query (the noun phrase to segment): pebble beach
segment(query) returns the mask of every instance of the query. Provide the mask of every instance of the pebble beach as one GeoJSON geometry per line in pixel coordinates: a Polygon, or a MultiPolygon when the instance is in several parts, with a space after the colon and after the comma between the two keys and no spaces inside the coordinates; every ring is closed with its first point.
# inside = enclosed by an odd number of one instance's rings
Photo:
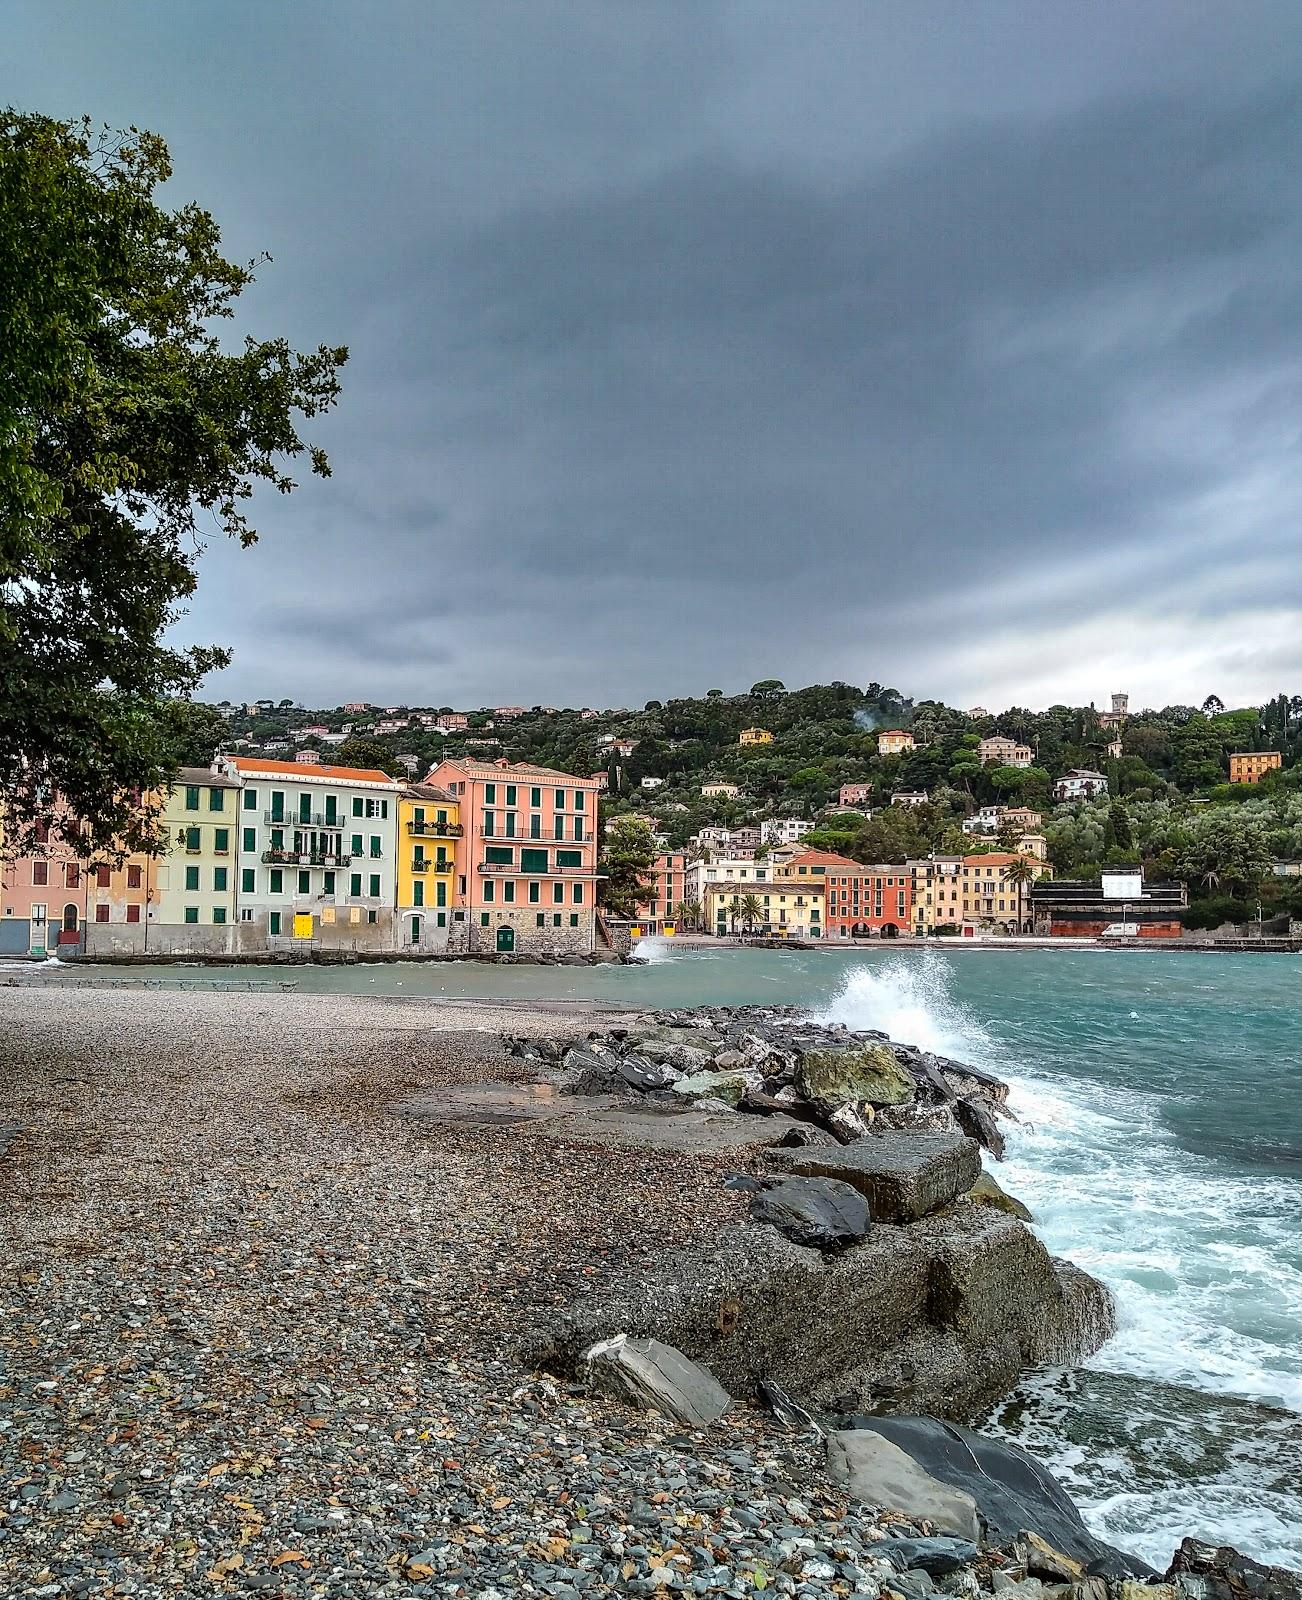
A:
{"type": "Polygon", "coordinates": [[[0,989],[0,1594],[22,1596],[242,1594],[362,1597],[644,1594],[877,1594],[886,1568],[868,1552],[884,1526],[826,1484],[821,1447],[741,1404],[706,1436],[593,1397],[521,1367],[514,1344],[533,1319],[572,1301],[592,1279],[741,1215],[745,1201],[720,1185],[737,1158],[598,1148],[507,1128],[414,1126],[391,1109],[406,1096],[458,1084],[529,1076],[499,1037],[610,1025],[618,1018],[375,997],[50,988],[0,989]]]}

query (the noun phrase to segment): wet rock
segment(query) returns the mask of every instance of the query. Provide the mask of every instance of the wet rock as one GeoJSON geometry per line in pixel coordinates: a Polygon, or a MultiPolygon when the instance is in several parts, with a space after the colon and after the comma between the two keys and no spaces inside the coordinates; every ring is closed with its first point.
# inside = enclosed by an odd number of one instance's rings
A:
{"type": "Polygon", "coordinates": [[[593,1389],[625,1400],[637,1406],[651,1408],[684,1423],[698,1427],[707,1426],[722,1417],[731,1398],[707,1369],[687,1357],[680,1351],[655,1339],[632,1339],[622,1334],[591,1346],[582,1357],[593,1389]]]}
{"type": "Polygon", "coordinates": [[[959,1131],[954,1113],[949,1103],[929,1103],[921,1100],[905,1104],[877,1108],[872,1124],[876,1131],[914,1131],[939,1132],[953,1134],[959,1131]]]}
{"type": "Polygon", "coordinates": [[[642,1092],[650,1092],[671,1087],[683,1076],[678,1069],[665,1063],[656,1063],[644,1058],[629,1056],[621,1060],[616,1070],[619,1078],[632,1087],[642,1092]]]}
{"type": "Polygon", "coordinates": [[[1038,1534],[1028,1529],[1018,1533],[1015,1545],[1016,1553],[1031,1576],[1049,1581],[1071,1584],[1085,1577],[1085,1568],[1082,1562],[1056,1549],[1038,1534]]]}
{"type": "Polygon", "coordinates": [[[828,1471],[831,1482],[846,1487],[851,1495],[863,1503],[898,1511],[914,1522],[925,1520],[940,1531],[974,1544],[981,1533],[974,1496],[933,1476],[906,1451],[882,1435],[865,1430],[836,1431],[828,1436],[828,1471]]]}
{"type": "Polygon", "coordinates": [[[899,1062],[888,1044],[870,1041],[805,1049],[794,1074],[796,1086],[805,1097],[829,1110],[855,1104],[892,1105],[913,1101],[918,1088],[913,1077],[899,1062]]]}
{"type": "Polygon", "coordinates": [[[980,1173],[980,1156],[975,1142],[957,1135],[917,1133],[873,1134],[837,1150],[769,1151],[764,1161],[768,1169],[800,1176],[837,1178],[851,1184],[867,1197],[874,1221],[910,1222],[950,1204],[970,1189],[980,1173]]]}
{"type": "Polygon", "coordinates": [[[1173,1581],[1181,1592],[1192,1600],[1302,1600],[1302,1573],[1258,1563],[1227,1546],[1213,1546],[1188,1536],[1181,1543],[1165,1576],[1168,1582],[1173,1581]]]}
{"type": "Polygon", "coordinates": [[[988,1106],[978,1098],[960,1098],[954,1102],[953,1113],[959,1127],[968,1136],[975,1139],[998,1160],[1004,1159],[1006,1146],[1004,1136],[988,1106]]]}
{"type": "MultiPolygon", "coordinates": [[[[1089,1532],[1067,1493],[1049,1471],[1031,1455],[1015,1446],[995,1442],[962,1425],[925,1416],[855,1417],[854,1429],[873,1433],[900,1448],[921,1470],[975,1501],[990,1545],[1012,1547],[1024,1529],[1033,1528],[1047,1545],[1087,1567],[1091,1573],[1116,1578],[1154,1576],[1150,1568],[1137,1558],[1106,1545],[1089,1532]]],[[[1302,1600],[1297,1591],[1278,1600],[1302,1600]]],[[[1215,1600],[1232,1600],[1228,1591],[1215,1600]]]]}
{"type": "Polygon", "coordinates": [[[988,1206],[1026,1222],[1033,1221],[1033,1214],[1026,1205],[1005,1191],[990,1173],[983,1171],[965,1197],[970,1204],[988,1206]]]}
{"type": "Polygon", "coordinates": [[[751,1220],[772,1226],[795,1243],[826,1251],[844,1249],[864,1239],[870,1226],[868,1202],[860,1192],[848,1183],[828,1179],[795,1177],[787,1179],[757,1194],[750,1208],[751,1220]]]}

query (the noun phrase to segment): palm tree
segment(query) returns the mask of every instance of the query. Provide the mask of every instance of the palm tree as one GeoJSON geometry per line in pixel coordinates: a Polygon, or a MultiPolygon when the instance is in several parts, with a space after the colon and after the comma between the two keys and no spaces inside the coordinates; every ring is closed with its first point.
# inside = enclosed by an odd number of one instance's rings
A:
{"type": "Polygon", "coordinates": [[[684,899],[677,904],[676,913],[680,921],[694,931],[698,931],[702,912],[702,907],[700,901],[693,899],[684,899]]]}
{"type": "Polygon", "coordinates": [[[741,897],[739,909],[747,932],[753,936],[755,924],[764,917],[760,900],[754,893],[749,893],[741,897]]]}
{"type": "Polygon", "coordinates": [[[1037,870],[1027,858],[1019,855],[1016,860],[1008,865],[1005,871],[1005,881],[1017,888],[1018,913],[1018,932],[1022,929],[1022,912],[1026,886],[1036,880],[1039,875],[1037,870]]]}

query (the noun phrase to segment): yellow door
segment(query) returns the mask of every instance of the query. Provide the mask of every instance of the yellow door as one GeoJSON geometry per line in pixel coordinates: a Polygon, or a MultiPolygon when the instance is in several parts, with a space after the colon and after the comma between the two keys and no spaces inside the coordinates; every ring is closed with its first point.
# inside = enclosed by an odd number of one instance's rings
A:
{"type": "Polygon", "coordinates": [[[313,932],[313,918],[311,914],[295,913],[293,921],[293,937],[297,939],[311,939],[313,932]]]}

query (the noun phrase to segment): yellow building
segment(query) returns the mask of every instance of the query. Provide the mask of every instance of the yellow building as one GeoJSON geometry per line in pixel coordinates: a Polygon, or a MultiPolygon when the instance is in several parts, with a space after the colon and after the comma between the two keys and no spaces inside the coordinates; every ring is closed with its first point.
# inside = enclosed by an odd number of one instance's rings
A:
{"type": "Polygon", "coordinates": [[[719,936],[743,932],[771,938],[809,939],[823,937],[825,888],[824,882],[787,881],[707,883],[704,887],[705,926],[719,936]],[[752,898],[758,905],[752,921],[748,921],[742,905],[752,898]]]}
{"type": "Polygon", "coordinates": [[[410,784],[399,797],[396,890],[398,947],[411,952],[447,949],[456,885],[455,864],[456,842],[462,834],[458,801],[445,789],[427,783],[410,784]]]}
{"type": "Polygon", "coordinates": [[[878,735],[878,753],[885,756],[902,754],[912,751],[915,747],[915,739],[911,733],[903,730],[894,729],[882,731],[878,735]]]}
{"type": "Polygon", "coordinates": [[[774,740],[774,733],[764,728],[754,727],[741,730],[738,743],[743,746],[771,744],[774,740]]]}
{"type": "Polygon", "coordinates": [[[912,879],[912,931],[918,935],[924,935],[941,926],[959,926],[963,920],[963,858],[956,856],[934,856],[907,863],[912,879]]]}
{"type": "Polygon", "coordinates": [[[1230,783],[1241,784],[1257,784],[1266,772],[1282,768],[1282,757],[1278,751],[1230,753],[1230,783]]]}
{"type": "Polygon", "coordinates": [[[147,918],[141,932],[141,954],[224,954],[236,950],[237,863],[240,785],[237,780],[206,768],[182,768],[168,793],[159,818],[167,840],[166,852],[149,865],[147,918]]]}
{"type": "Polygon", "coordinates": [[[1030,932],[1032,924],[1030,886],[1037,878],[1052,876],[1048,867],[1033,857],[1007,852],[993,852],[963,857],[962,870],[963,896],[963,919],[965,923],[1007,933],[1030,932]]]}

